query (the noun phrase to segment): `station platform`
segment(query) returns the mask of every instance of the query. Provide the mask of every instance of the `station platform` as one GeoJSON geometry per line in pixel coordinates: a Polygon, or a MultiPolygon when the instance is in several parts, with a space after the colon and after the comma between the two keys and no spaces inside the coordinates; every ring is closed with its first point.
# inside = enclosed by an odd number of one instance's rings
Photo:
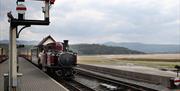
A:
{"type": "Polygon", "coordinates": [[[167,77],[173,77],[171,78],[176,77],[177,73],[170,71],[163,71],[156,68],[149,67],[143,66],[130,65],[132,64],[128,65],[122,65],[118,66],[112,65],[93,65],[99,67],[103,67],[113,69],[125,71],[133,72],[146,74],[153,75],[157,75],[167,77]]]}
{"type": "MultiPolygon", "coordinates": [[[[107,74],[113,77],[118,77],[118,79],[121,78],[136,81],[135,83],[142,83],[143,86],[145,82],[146,83],[150,84],[155,85],[155,86],[152,86],[147,85],[147,86],[155,88],[155,87],[156,85],[158,89],[166,88],[177,88],[174,84],[174,78],[176,77],[176,73],[175,72],[163,71],[152,68],[145,67],[129,66],[119,66],[103,65],[96,65],[82,64],[78,64],[78,67],[76,68],[81,68],[92,71],[97,72],[104,74],[107,74]]],[[[130,82],[132,81],[127,81],[130,82]]],[[[178,87],[179,89],[179,86],[178,87]]]]}
{"type": "MultiPolygon", "coordinates": [[[[23,58],[18,58],[19,60],[19,72],[23,74],[23,76],[21,78],[21,86],[20,84],[21,91],[70,91],[64,87],[53,79],[36,67],[25,59],[23,58]]],[[[0,63],[0,91],[4,91],[4,79],[3,75],[4,73],[8,73],[8,60],[2,63],[0,63]]]]}

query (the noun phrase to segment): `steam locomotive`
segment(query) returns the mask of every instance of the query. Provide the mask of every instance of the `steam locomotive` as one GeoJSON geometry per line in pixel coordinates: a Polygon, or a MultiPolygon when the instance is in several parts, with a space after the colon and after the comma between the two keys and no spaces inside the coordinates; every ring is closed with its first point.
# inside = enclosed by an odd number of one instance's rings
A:
{"type": "Polygon", "coordinates": [[[75,72],[73,68],[77,65],[77,53],[74,52],[69,50],[68,40],[64,40],[64,42],[63,43],[57,42],[51,43],[45,44],[47,45],[36,46],[36,48],[32,49],[31,52],[31,58],[32,62],[39,66],[44,72],[53,73],[54,73],[63,78],[74,78],[74,76],[75,72]]]}

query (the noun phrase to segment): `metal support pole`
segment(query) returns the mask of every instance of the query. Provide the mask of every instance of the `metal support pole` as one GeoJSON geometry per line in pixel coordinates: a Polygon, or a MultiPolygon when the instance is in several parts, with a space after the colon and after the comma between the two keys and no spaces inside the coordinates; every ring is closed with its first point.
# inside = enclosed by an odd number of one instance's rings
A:
{"type": "Polygon", "coordinates": [[[2,55],[4,55],[4,49],[2,47],[2,55]]]}
{"type": "Polygon", "coordinates": [[[49,5],[49,1],[46,0],[45,3],[45,8],[44,6],[45,10],[44,17],[45,17],[45,21],[49,21],[49,7],[50,9],[49,5]]]}
{"type": "Polygon", "coordinates": [[[177,70],[177,77],[179,77],[179,72],[180,70],[178,68],[177,70]]]}
{"type": "Polygon", "coordinates": [[[9,91],[18,91],[16,90],[17,86],[17,51],[16,42],[16,38],[17,26],[15,27],[10,24],[9,39],[9,91]]]}
{"type": "Polygon", "coordinates": [[[0,62],[2,57],[2,55],[1,57],[2,53],[2,48],[0,48],[0,62]]]}
{"type": "Polygon", "coordinates": [[[0,48],[0,55],[3,55],[3,48],[0,48]]]}
{"type": "Polygon", "coordinates": [[[26,53],[28,59],[28,48],[27,50],[27,55],[26,53]]]}

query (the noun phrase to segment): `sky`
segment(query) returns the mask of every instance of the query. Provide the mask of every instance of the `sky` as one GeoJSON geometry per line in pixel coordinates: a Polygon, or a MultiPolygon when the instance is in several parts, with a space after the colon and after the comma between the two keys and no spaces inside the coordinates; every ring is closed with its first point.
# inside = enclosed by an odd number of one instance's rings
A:
{"type": "MultiPolygon", "coordinates": [[[[72,44],[79,43],[103,43],[112,41],[113,42],[137,42],[151,44],[180,44],[180,0],[56,0],[54,5],[51,6],[50,15],[50,22],[51,22],[49,26],[32,26],[23,30],[18,40],[35,40],[39,41],[50,34],[56,41],[62,41],[67,38],[72,44]]],[[[0,0],[0,40],[4,40],[9,38],[9,24],[7,21],[8,19],[6,15],[7,11],[12,11],[13,16],[17,18],[17,12],[15,11],[16,5],[15,0],[0,0]]],[[[33,0],[26,0],[25,4],[27,8],[26,14],[25,15],[26,19],[43,19],[42,7],[44,3],[32,1],[33,0]]]]}

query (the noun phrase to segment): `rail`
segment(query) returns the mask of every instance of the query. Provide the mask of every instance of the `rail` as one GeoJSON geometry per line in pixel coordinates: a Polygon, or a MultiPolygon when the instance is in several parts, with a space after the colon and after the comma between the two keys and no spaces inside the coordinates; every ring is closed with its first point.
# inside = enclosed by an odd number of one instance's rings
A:
{"type": "Polygon", "coordinates": [[[62,80],[57,81],[59,82],[66,87],[71,91],[96,91],[91,88],[87,86],[82,84],[83,83],[78,82],[75,80],[68,81],[62,80]]]}

